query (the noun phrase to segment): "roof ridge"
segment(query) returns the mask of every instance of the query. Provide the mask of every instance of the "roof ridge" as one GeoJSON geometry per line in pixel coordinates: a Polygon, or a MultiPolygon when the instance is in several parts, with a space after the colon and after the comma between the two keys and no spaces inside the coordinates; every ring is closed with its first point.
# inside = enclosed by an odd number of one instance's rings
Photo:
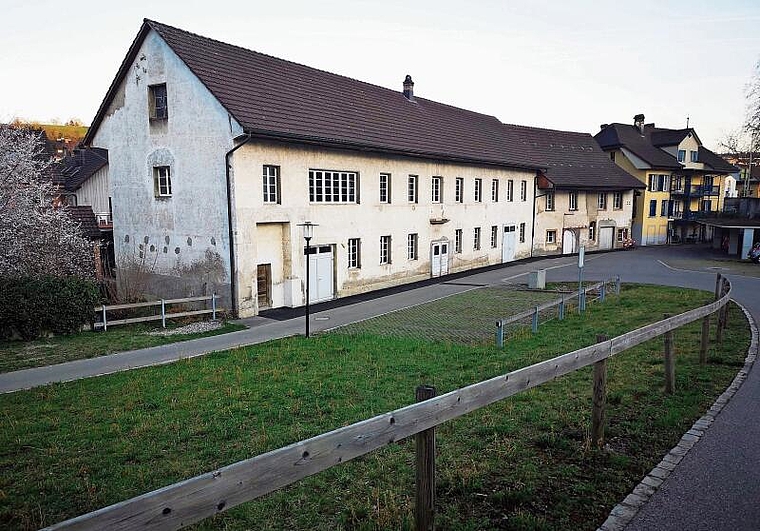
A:
{"type": "Polygon", "coordinates": [[[585,132],[572,131],[555,129],[542,127],[532,126],[523,125],[519,124],[506,123],[502,122],[501,125],[508,127],[512,127],[522,129],[526,129],[540,131],[544,131],[556,133],[571,134],[576,135],[587,136],[593,139],[593,135],[589,133],[585,132]]]}

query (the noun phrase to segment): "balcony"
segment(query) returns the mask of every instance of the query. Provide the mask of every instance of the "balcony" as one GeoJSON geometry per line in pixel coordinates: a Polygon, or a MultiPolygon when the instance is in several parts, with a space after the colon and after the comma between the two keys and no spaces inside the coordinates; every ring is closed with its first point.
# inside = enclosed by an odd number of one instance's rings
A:
{"type": "Polygon", "coordinates": [[[718,186],[710,185],[693,185],[684,187],[676,189],[671,189],[671,196],[682,196],[686,198],[696,197],[717,196],[719,195],[720,191],[718,186]]]}

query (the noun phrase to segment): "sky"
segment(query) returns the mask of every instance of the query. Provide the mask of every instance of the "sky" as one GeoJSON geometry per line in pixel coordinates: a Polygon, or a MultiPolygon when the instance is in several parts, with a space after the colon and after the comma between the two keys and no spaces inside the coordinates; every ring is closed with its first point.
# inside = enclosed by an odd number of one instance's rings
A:
{"type": "Polygon", "coordinates": [[[19,118],[43,122],[76,118],[90,124],[144,17],[236,45],[400,91],[405,74],[413,76],[416,96],[495,116],[504,123],[596,133],[602,123],[632,123],[634,115],[642,113],[659,127],[681,128],[689,122],[705,145],[717,151],[724,137],[742,125],[746,106],[745,91],[760,57],[760,3],[756,0],[602,2],[598,1],[383,0],[258,1],[133,0],[123,2],[81,0],[65,4],[46,0],[0,0],[4,22],[0,36],[0,123],[19,118]]]}

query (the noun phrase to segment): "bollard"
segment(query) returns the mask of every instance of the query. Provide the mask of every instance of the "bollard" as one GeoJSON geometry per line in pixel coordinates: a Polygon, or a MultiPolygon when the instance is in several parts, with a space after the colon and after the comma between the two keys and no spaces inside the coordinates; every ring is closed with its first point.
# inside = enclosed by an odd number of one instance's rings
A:
{"type": "MultiPolygon", "coordinates": [[[[666,394],[673,394],[675,390],[675,370],[673,350],[673,331],[670,330],[664,333],[664,358],[665,380],[665,390],[666,394]]],[[[670,318],[671,314],[664,314],[664,319],[670,318]]]]}
{"type": "Polygon", "coordinates": [[[497,320],[496,325],[496,331],[495,336],[496,346],[499,348],[503,348],[504,344],[504,325],[502,320],[497,320]]]}
{"type": "MultiPolygon", "coordinates": [[[[606,412],[606,388],[607,366],[607,358],[594,363],[593,376],[592,417],[592,425],[591,434],[592,446],[597,447],[601,447],[604,443],[604,428],[606,412]]],[[[597,335],[597,344],[608,340],[608,335],[597,335]]]]}
{"type": "Polygon", "coordinates": [[[162,327],[166,329],[166,316],[165,305],[165,301],[163,298],[161,301],[161,309],[162,327]]]}
{"type": "Polygon", "coordinates": [[[532,331],[534,334],[538,332],[539,309],[537,305],[533,314],[532,321],[532,331]]]}
{"type": "Polygon", "coordinates": [[[558,313],[558,317],[559,321],[564,319],[565,309],[565,301],[564,296],[563,294],[559,305],[558,313]]]}
{"type": "MultiPolygon", "coordinates": [[[[415,516],[416,530],[421,531],[434,530],[435,510],[435,428],[433,427],[416,434],[415,438],[416,444],[416,481],[415,516]]],[[[436,397],[436,387],[421,385],[416,388],[416,402],[420,402],[436,397]]]]}

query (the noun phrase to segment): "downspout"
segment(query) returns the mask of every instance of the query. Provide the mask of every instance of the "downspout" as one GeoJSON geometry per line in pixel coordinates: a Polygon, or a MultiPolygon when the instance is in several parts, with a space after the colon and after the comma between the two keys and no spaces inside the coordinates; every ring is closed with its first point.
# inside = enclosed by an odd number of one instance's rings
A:
{"type": "Polygon", "coordinates": [[[534,179],[533,209],[532,216],[531,241],[531,246],[530,257],[533,258],[534,256],[534,247],[536,216],[536,198],[545,196],[549,192],[538,195],[537,192],[537,183],[540,172],[537,172],[536,176],[534,179]]]}
{"type": "Polygon", "coordinates": [[[251,139],[251,133],[248,133],[244,141],[230,149],[225,155],[226,184],[227,200],[228,233],[229,243],[230,273],[230,278],[232,311],[233,317],[238,317],[239,311],[238,286],[236,277],[235,244],[233,225],[231,185],[230,158],[234,152],[248,143],[251,139]]]}

